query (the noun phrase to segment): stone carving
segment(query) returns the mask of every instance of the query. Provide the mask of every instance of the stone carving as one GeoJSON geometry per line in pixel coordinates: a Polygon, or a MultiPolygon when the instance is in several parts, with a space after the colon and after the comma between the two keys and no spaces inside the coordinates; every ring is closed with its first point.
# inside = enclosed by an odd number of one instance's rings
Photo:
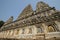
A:
{"type": "Polygon", "coordinates": [[[21,40],[25,40],[23,39],[28,40],[41,40],[39,39],[44,40],[58,40],[59,39],[60,40],[60,11],[58,11],[53,7],[54,8],[51,7],[47,4],[43,2],[38,2],[36,7],[37,7],[35,11],[33,11],[31,5],[28,5],[22,12],[15,21],[13,21],[13,17],[10,17],[2,27],[0,30],[0,38],[1,40],[3,39],[4,40],[10,40],[8,39],[13,40],[19,40],[17,39],[21,40]],[[2,39],[1,39],[1,38],[2,38],[2,39]]]}
{"type": "Polygon", "coordinates": [[[13,22],[13,16],[12,16],[5,22],[4,26],[5,25],[9,23],[13,22]]]}
{"type": "Polygon", "coordinates": [[[32,11],[33,12],[31,5],[30,4],[27,6],[26,7],[18,17],[17,19],[21,18],[19,17],[29,16],[28,13],[29,15],[32,11]]]}
{"type": "Polygon", "coordinates": [[[49,8],[49,5],[41,1],[42,2],[38,2],[36,6],[37,7],[36,10],[39,11],[43,11],[49,8]]]}

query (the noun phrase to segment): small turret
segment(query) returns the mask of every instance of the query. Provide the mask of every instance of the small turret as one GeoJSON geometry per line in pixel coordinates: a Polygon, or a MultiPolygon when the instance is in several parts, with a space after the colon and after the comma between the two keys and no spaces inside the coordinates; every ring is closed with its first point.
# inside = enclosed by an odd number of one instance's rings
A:
{"type": "Polygon", "coordinates": [[[9,23],[13,22],[13,16],[12,16],[3,24],[5,25],[9,23]]]}
{"type": "Polygon", "coordinates": [[[41,1],[37,3],[36,7],[36,11],[40,11],[45,10],[49,8],[49,5],[41,1]]]}

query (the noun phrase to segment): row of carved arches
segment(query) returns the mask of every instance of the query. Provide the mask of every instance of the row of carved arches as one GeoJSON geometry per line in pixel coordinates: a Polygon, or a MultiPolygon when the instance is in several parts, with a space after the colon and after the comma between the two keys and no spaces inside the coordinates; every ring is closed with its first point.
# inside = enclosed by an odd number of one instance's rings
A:
{"type": "Polygon", "coordinates": [[[2,35],[3,39],[5,37],[13,37],[19,35],[28,34],[32,34],[34,32],[32,30],[34,29],[31,27],[27,27],[25,28],[18,28],[14,29],[1,32],[0,35],[2,35]]]}
{"type": "Polygon", "coordinates": [[[10,36],[14,36],[24,34],[34,34],[47,32],[55,32],[59,31],[59,24],[60,22],[56,21],[58,22],[51,22],[39,24],[33,25],[27,27],[19,28],[14,29],[1,32],[0,35],[3,35],[5,37],[10,36]]]}
{"type": "Polygon", "coordinates": [[[37,33],[41,33],[48,32],[46,33],[51,32],[58,32],[59,31],[58,27],[59,28],[58,24],[54,22],[50,22],[46,23],[43,23],[35,26],[37,26],[37,33]]]}

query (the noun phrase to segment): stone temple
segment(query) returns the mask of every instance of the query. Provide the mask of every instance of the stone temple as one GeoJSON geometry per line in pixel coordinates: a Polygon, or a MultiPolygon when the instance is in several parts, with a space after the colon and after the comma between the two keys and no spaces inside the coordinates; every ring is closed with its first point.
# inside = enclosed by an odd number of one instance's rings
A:
{"type": "Polygon", "coordinates": [[[30,4],[26,6],[26,7],[21,13],[15,21],[13,21],[13,16],[10,17],[0,29],[0,40],[60,40],[60,11],[56,10],[55,7],[51,7],[47,4],[41,1],[42,2],[38,2],[36,6],[36,10],[34,11],[31,6],[30,4]]]}

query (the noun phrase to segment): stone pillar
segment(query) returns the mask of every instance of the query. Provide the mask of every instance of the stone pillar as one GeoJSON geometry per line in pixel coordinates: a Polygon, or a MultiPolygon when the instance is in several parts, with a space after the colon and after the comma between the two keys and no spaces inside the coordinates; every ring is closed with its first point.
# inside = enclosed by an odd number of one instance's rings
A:
{"type": "Polygon", "coordinates": [[[29,28],[27,26],[25,29],[25,32],[23,33],[28,34],[29,32],[29,28]]]}
{"type": "Polygon", "coordinates": [[[4,33],[4,38],[6,38],[7,34],[6,36],[7,32],[5,30],[4,33]]]}
{"type": "Polygon", "coordinates": [[[14,30],[14,36],[16,36],[16,34],[17,30],[15,28],[14,30]]]}
{"type": "Polygon", "coordinates": [[[47,33],[48,32],[47,28],[48,26],[43,23],[42,25],[44,30],[44,33],[47,33]]]}
{"type": "Polygon", "coordinates": [[[37,29],[35,25],[33,25],[32,28],[32,34],[37,34],[37,29]]]}
{"type": "Polygon", "coordinates": [[[6,38],[7,37],[8,38],[10,33],[8,29],[7,34],[6,38]]]}
{"type": "Polygon", "coordinates": [[[4,38],[4,30],[2,33],[2,38],[4,38]]]}
{"type": "Polygon", "coordinates": [[[0,38],[3,38],[3,32],[0,32],[0,38]]]}
{"type": "Polygon", "coordinates": [[[20,28],[19,31],[19,35],[23,34],[22,33],[22,28],[20,28]]]}

